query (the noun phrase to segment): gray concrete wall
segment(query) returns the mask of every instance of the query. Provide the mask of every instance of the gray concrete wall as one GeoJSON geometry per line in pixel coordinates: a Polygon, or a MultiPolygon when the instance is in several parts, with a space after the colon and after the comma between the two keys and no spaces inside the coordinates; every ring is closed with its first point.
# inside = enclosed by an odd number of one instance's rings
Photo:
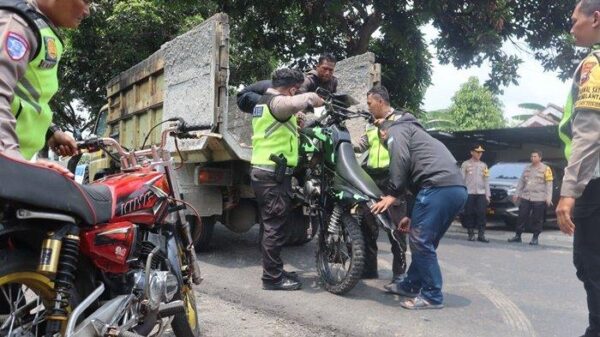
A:
{"type": "MultiPolygon", "coordinates": [[[[348,58],[340,61],[336,64],[335,75],[338,79],[338,93],[342,93],[349,94],[361,103],[351,108],[354,110],[367,110],[366,99],[366,93],[375,85],[380,83],[381,77],[380,65],[375,63],[375,55],[368,51],[367,53],[348,58]]],[[[365,130],[366,121],[363,119],[355,119],[347,122],[346,124],[352,136],[353,141],[357,141],[365,130]]]]}
{"type": "MultiPolygon", "coordinates": [[[[191,30],[164,44],[161,48],[164,52],[165,64],[164,68],[165,86],[164,91],[163,120],[174,117],[180,117],[190,124],[215,124],[215,116],[217,112],[217,103],[215,98],[217,94],[218,56],[217,26],[226,16],[217,14],[191,30]]],[[[180,142],[181,150],[192,150],[201,144],[201,140],[184,140],[180,142]]],[[[174,150],[171,144],[168,149],[174,150]]]]}

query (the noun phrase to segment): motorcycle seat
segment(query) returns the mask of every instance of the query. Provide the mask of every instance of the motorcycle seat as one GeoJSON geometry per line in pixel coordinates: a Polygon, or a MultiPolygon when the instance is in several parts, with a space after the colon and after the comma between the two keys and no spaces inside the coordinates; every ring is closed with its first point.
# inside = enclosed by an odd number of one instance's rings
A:
{"type": "Polygon", "coordinates": [[[342,178],[369,197],[375,199],[379,199],[383,194],[382,192],[365,170],[360,166],[354,152],[352,144],[349,142],[341,142],[338,147],[337,154],[338,157],[336,163],[337,168],[336,170],[342,178]]]}
{"type": "Polygon", "coordinates": [[[0,152],[0,199],[17,202],[50,211],[58,212],[75,216],[87,225],[91,225],[106,222],[112,217],[113,213],[112,193],[107,186],[99,185],[81,185],[51,169],[39,166],[26,161],[12,158],[0,152]]]}

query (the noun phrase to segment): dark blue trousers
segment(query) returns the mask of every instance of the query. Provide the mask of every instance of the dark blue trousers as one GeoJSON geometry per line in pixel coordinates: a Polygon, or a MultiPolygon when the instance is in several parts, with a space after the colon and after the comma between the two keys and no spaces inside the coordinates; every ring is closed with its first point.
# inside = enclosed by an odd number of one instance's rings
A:
{"type": "Polygon", "coordinates": [[[400,285],[407,291],[419,294],[432,304],[439,304],[443,303],[442,286],[442,276],[437,257],[436,250],[441,239],[458,213],[463,207],[467,198],[466,188],[462,186],[423,188],[417,194],[411,217],[411,226],[409,236],[409,243],[412,255],[412,260],[405,279],[400,285]]]}

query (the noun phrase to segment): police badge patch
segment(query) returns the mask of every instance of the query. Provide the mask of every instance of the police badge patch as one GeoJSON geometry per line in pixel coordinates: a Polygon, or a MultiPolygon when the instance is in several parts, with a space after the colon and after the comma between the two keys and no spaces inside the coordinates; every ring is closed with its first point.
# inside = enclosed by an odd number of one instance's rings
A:
{"type": "Polygon", "coordinates": [[[45,69],[51,69],[57,64],[58,60],[58,52],[56,44],[56,40],[52,37],[44,36],[44,43],[46,47],[45,56],[44,54],[44,59],[40,62],[39,67],[45,69]]]}
{"type": "Polygon", "coordinates": [[[20,35],[14,32],[8,32],[5,43],[5,50],[8,55],[12,60],[17,61],[21,60],[25,55],[29,49],[29,45],[26,39],[20,35]]]}
{"type": "Polygon", "coordinates": [[[263,113],[263,106],[255,106],[253,110],[252,117],[261,117],[263,113]]]}

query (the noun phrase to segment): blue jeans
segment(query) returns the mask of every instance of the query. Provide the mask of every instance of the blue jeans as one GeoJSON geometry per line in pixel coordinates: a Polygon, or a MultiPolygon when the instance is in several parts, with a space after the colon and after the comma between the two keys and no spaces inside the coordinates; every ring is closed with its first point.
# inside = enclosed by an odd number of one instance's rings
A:
{"type": "Polygon", "coordinates": [[[419,191],[412,211],[411,224],[409,235],[409,243],[412,254],[412,260],[405,279],[399,284],[404,290],[414,293],[418,293],[429,302],[433,304],[439,304],[443,303],[442,286],[442,276],[437,257],[436,250],[441,239],[458,213],[463,207],[467,198],[466,188],[462,186],[449,186],[445,187],[426,188],[419,191]]]}

